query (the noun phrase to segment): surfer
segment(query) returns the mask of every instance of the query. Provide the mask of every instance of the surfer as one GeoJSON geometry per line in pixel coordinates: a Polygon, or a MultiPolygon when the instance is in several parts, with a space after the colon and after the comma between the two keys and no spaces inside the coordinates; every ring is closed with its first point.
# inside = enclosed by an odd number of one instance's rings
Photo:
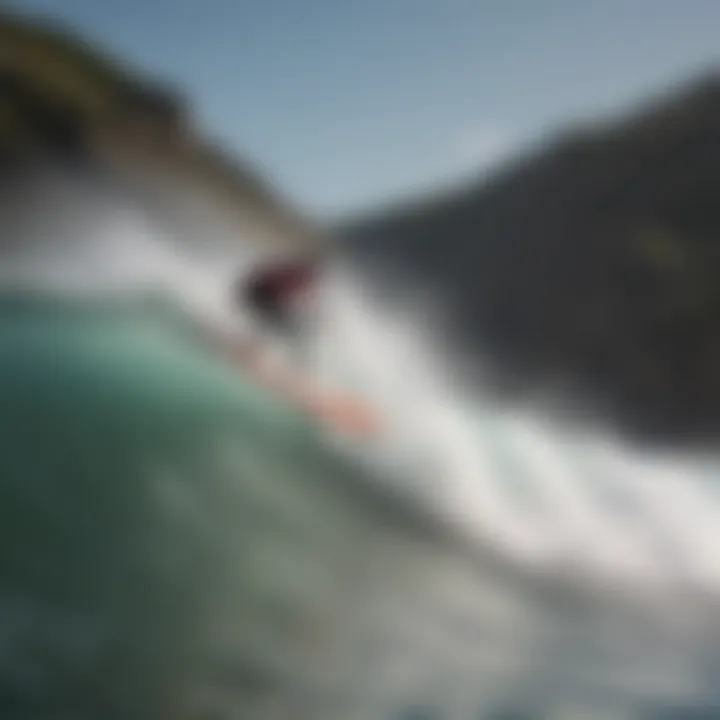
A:
{"type": "MultiPolygon", "coordinates": [[[[240,281],[235,288],[235,301],[239,306],[248,308],[264,328],[288,342],[295,357],[302,365],[308,326],[315,318],[318,305],[318,286],[321,273],[317,260],[304,258],[280,262],[263,267],[240,281]]],[[[378,431],[378,423],[373,413],[362,402],[343,394],[323,388],[302,373],[270,366],[260,343],[245,343],[238,356],[242,366],[274,391],[340,432],[358,437],[370,437],[378,431]]]]}

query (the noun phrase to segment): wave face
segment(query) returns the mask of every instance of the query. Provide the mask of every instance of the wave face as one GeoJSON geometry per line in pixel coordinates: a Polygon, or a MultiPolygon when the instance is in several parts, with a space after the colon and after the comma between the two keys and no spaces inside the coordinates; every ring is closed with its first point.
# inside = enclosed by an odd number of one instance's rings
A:
{"type": "MultiPolygon", "coordinates": [[[[642,476],[624,454],[597,451],[617,489],[631,487],[646,519],[615,518],[601,502],[584,495],[608,484],[588,453],[579,458],[516,418],[476,412],[473,446],[483,468],[447,440],[468,426],[452,425],[453,433],[426,430],[435,484],[410,484],[409,449],[397,432],[364,468],[325,440],[308,422],[246,384],[196,342],[180,308],[124,297],[91,301],[15,294],[0,302],[1,547],[0,562],[0,706],[4,718],[49,717],[97,718],[218,717],[397,718],[564,717],[700,717],[700,709],[720,706],[716,691],[719,662],[710,521],[714,504],[692,478],[657,468],[642,476]],[[545,503],[495,500],[518,477],[545,503]],[[644,539],[631,554],[630,530],[644,539]],[[528,552],[545,537],[545,552],[528,552]],[[469,502],[473,482],[482,499],[469,502]]],[[[355,381],[373,387],[370,371],[355,381]]],[[[334,363],[351,369],[338,349],[334,363]]],[[[408,359],[395,364],[412,376],[408,359]]],[[[397,428],[409,421],[398,408],[397,428]]]]}

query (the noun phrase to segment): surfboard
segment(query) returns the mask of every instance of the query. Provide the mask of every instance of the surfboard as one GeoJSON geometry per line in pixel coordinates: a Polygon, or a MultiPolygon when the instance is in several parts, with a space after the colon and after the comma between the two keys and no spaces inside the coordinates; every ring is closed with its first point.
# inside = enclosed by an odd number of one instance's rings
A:
{"type": "Polygon", "coordinates": [[[346,391],[335,388],[324,387],[318,382],[294,369],[265,363],[259,354],[243,355],[239,362],[240,369],[265,387],[302,411],[309,413],[331,430],[342,434],[364,439],[370,439],[378,435],[381,429],[380,416],[369,405],[346,391]]]}
{"type": "Polygon", "coordinates": [[[309,414],[333,432],[359,439],[371,439],[381,432],[380,415],[369,404],[346,390],[325,385],[303,368],[303,363],[291,361],[293,353],[273,353],[273,343],[258,336],[242,339],[232,332],[225,332],[203,323],[202,336],[224,355],[239,372],[298,410],[309,414]]]}

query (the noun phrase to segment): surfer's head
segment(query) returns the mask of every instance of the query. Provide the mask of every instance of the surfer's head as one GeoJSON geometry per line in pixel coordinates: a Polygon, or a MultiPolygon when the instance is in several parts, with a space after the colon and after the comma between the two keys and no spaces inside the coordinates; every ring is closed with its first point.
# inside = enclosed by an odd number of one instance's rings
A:
{"type": "Polygon", "coordinates": [[[292,330],[312,312],[313,301],[317,286],[319,268],[316,260],[305,258],[274,263],[260,268],[241,280],[237,289],[236,302],[245,307],[249,307],[252,313],[263,323],[274,329],[284,331],[292,330]]]}

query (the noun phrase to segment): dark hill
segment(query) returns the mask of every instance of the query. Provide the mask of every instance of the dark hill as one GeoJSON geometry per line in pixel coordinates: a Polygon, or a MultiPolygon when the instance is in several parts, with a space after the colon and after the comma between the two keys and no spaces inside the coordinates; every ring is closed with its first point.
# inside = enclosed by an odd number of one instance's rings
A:
{"type": "Polygon", "coordinates": [[[490,182],[436,202],[357,223],[343,231],[349,246],[360,260],[390,273],[410,275],[422,288],[432,287],[449,309],[459,340],[500,371],[510,388],[540,388],[551,379],[575,387],[574,394],[599,401],[625,428],[643,435],[680,436],[715,435],[720,429],[720,76],[713,75],[654,101],[628,118],[572,132],[504,169],[490,182]]]}

